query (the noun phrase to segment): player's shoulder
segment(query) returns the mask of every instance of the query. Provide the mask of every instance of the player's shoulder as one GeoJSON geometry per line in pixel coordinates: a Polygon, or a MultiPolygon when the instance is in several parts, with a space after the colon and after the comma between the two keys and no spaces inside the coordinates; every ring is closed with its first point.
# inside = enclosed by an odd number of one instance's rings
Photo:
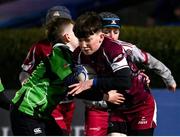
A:
{"type": "Polygon", "coordinates": [[[40,48],[47,47],[52,47],[50,43],[47,39],[44,39],[39,41],[35,43],[34,43],[32,47],[40,48]]]}
{"type": "Polygon", "coordinates": [[[133,44],[132,43],[120,40],[117,40],[118,43],[123,46],[123,47],[126,51],[127,49],[131,50],[137,46],[133,44]]]}
{"type": "Polygon", "coordinates": [[[105,37],[102,45],[103,49],[106,53],[113,53],[122,51],[123,49],[122,45],[117,41],[107,37],[105,37]]]}
{"type": "Polygon", "coordinates": [[[103,47],[102,45],[103,53],[104,51],[103,55],[105,55],[107,59],[108,57],[109,60],[113,60],[114,58],[122,56],[123,58],[123,56],[125,52],[125,51],[122,46],[123,45],[120,45],[117,41],[112,39],[107,39],[106,37],[105,42],[103,47]]]}

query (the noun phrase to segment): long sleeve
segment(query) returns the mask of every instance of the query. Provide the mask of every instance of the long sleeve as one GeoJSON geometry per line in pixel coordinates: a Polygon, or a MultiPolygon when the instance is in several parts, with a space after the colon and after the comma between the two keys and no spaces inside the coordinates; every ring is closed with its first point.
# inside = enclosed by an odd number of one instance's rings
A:
{"type": "Polygon", "coordinates": [[[164,82],[167,85],[165,86],[171,85],[175,83],[176,83],[173,76],[172,75],[170,70],[160,61],[154,57],[149,53],[141,50],[134,45],[131,44],[130,47],[128,44],[128,47],[126,42],[126,46],[124,43],[125,50],[128,51],[128,48],[130,52],[131,50],[130,57],[131,61],[135,63],[140,63],[144,65],[146,67],[154,72],[161,77],[164,82]]]}
{"type": "Polygon", "coordinates": [[[170,70],[160,61],[153,57],[151,54],[147,53],[148,57],[148,61],[147,64],[145,64],[148,68],[152,70],[163,79],[163,80],[166,85],[166,86],[171,85],[175,83],[176,83],[172,75],[170,70]]]}

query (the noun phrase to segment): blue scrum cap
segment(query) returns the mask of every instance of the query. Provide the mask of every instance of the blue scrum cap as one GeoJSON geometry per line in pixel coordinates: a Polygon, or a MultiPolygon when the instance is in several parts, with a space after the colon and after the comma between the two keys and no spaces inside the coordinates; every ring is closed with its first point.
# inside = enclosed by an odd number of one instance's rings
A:
{"type": "Polygon", "coordinates": [[[120,28],[121,27],[120,20],[120,19],[117,15],[110,12],[102,12],[99,14],[103,21],[103,27],[113,27],[120,28]]]}

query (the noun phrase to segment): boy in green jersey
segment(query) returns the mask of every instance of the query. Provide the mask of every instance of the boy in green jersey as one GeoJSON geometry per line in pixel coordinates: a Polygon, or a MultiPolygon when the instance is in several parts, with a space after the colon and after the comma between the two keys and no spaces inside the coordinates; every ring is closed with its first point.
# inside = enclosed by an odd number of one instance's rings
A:
{"type": "MultiPolygon", "coordinates": [[[[74,36],[73,28],[74,24],[72,20],[64,18],[58,18],[50,22],[47,26],[47,36],[53,47],[52,53],[39,64],[27,81],[22,87],[21,89],[17,91],[15,96],[12,100],[14,104],[11,113],[11,118],[12,130],[14,135],[29,135],[27,136],[36,135],[54,135],[47,133],[47,128],[45,123],[45,119],[50,117],[51,112],[58,103],[66,97],[68,83],[68,79],[74,76],[72,67],[73,65],[71,55],[73,51],[78,45],[78,39],[74,36]]],[[[60,130],[56,126],[54,129],[51,127],[52,130],[60,130]]],[[[53,131],[50,132],[53,133],[53,131]]]]}

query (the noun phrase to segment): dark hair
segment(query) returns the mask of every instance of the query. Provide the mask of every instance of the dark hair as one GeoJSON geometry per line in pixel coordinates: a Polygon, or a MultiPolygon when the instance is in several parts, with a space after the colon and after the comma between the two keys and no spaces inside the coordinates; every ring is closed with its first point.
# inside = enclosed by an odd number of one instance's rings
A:
{"type": "Polygon", "coordinates": [[[60,42],[63,43],[62,32],[63,34],[64,28],[67,26],[65,25],[74,24],[74,23],[71,19],[65,18],[56,18],[50,22],[46,25],[47,33],[47,37],[49,41],[53,44],[58,43],[56,42],[60,42]]]}
{"type": "Polygon", "coordinates": [[[86,38],[95,33],[102,30],[102,20],[100,16],[94,12],[85,12],[87,13],[83,14],[77,18],[74,28],[74,30],[73,28],[75,34],[77,38],[86,38]]]}

